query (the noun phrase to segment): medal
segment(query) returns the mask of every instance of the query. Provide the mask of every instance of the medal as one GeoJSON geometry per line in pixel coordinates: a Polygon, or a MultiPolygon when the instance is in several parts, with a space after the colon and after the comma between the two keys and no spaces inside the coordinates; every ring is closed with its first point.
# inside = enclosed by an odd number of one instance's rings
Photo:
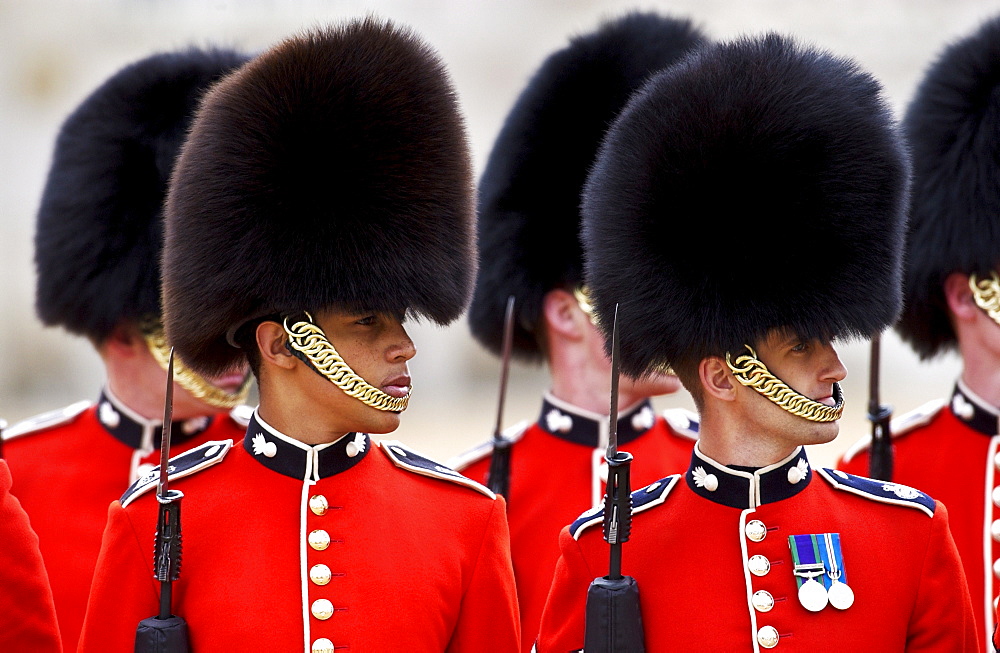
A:
{"type": "Polygon", "coordinates": [[[839,610],[846,610],[852,606],[855,598],[853,590],[846,584],[843,571],[843,558],[838,533],[825,533],[824,538],[824,561],[826,565],[827,575],[831,582],[828,592],[828,598],[830,605],[839,610]]]}
{"type": "Polygon", "coordinates": [[[829,600],[828,592],[824,586],[814,578],[809,578],[799,587],[798,596],[801,605],[806,609],[812,612],[818,612],[825,608],[829,600]]]}
{"type": "Polygon", "coordinates": [[[826,573],[819,545],[815,535],[789,535],[789,546],[792,554],[794,566],[793,570],[798,586],[798,596],[800,604],[807,610],[811,612],[818,612],[825,608],[829,601],[828,593],[824,584],[816,579],[822,578],[826,573]]]}

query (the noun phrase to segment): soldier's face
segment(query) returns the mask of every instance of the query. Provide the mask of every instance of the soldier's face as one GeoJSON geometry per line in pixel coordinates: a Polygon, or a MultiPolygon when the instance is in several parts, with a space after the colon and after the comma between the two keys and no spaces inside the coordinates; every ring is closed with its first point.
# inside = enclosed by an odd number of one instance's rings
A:
{"type": "MultiPolygon", "coordinates": [[[[353,313],[330,310],[317,313],[316,321],[326,334],[328,340],[354,372],[372,386],[393,397],[404,397],[410,390],[411,381],[407,363],[415,355],[416,350],[399,317],[378,313],[353,313]]],[[[328,380],[315,373],[310,373],[319,385],[317,392],[322,394],[324,403],[330,405],[344,432],[387,433],[397,429],[400,419],[399,414],[376,409],[345,393],[328,380]]]]}
{"type": "MultiPolygon", "coordinates": [[[[801,395],[823,404],[834,405],[833,385],[846,377],[847,372],[832,344],[815,340],[804,340],[794,335],[776,331],[756,346],[758,357],[772,374],[801,395]]],[[[745,409],[744,413],[759,437],[770,440],[776,447],[789,453],[798,445],[826,443],[834,439],[839,431],[838,422],[813,422],[790,413],[749,387],[737,386],[745,409]]]]}

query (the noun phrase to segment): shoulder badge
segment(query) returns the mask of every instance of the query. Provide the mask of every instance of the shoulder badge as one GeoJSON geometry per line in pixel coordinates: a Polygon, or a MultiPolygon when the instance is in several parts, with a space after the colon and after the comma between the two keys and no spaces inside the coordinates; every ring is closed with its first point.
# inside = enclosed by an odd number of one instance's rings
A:
{"type": "MultiPolygon", "coordinates": [[[[893,439],[904,435],[911,431],[928,423],[937,415],[946,404],[945,399],[936,399],[922,405],[917,408],[892,419],[890,423],[889,431],[893,439]]],[[[871,442],[871,434],[860,438],[850,446],[843,456],[843,462],[850,462],[854,457],[870,448],[871,442]]]]}
{"type": "MultiPolygon", "coordinates": [[[[168,477],[171,481],[188,476],[221,462],[234,443],[231,439],[217,441],[209,441],[197,447],[169,459],[168,468],[168,477]]],[[[135,499],[151,489],[156,488],[159,478],[160,467],[156,466],[143,476],[138,479],[125,491],[120,500],[122,507],[126,506],[135,499]]]]}
{"type": "MultiPolygon", "coordinates": [[[[632,513],[635,514],[649,509],[664,502],[680,478],[679,473],[659,480],[647,486],[632,492],[632,513]]],[[[570,534],[576,539],[588,528],[594,525],[603,523],[604,515],[604,508],[603,504],[585,512],[572,523],[569,527],[570,534]]]]}
{"type": "Polygon", "coordinates": [[[462,475],[453,469],[421,455],[408,448],[400,442],[395,440],[379,442],[379,446],[388,458],[399,468],[422,475],[449,481],[471,488],[495,500],[496,495],[486,487],[462,475]]]}
{"type": "Polygon", "coordinates": [[[229,413],[230,418],[245,429],[249,424],[254,411],[253,407],[245,405],[236,405],[229,413]]]}
{"type": "Polygon", "coordinates": [[[673,431],[679,435],[694,440],[698,440],[700,425],[698,415],[684,408],[672,408],[664,411],[663,416],[673,431]]]}
{"type": "Polygon", "coordinates": [[[857,476],[838,470],[823,468],[815,471],[837,489],[855,494],[875,501],[903,506],[921,510],[932,518],[936,508],[936,502],[929,496],[924,493],[905,485],[857,476]]]}
{"type": "MultiPolygon", "coordinates": [[[[446,466],[460,471],[481,460],[491,455],[494,447],[494,443],[492,439],[479,445],[467,451],[449,459],[446,466]]],[[[512,442],[517,442],[522,438],[525,432],[531,424],[529,421],[522,421],[502,431],[502,436],[512,442]]]]}
{"type": "Polygon", "coordinates": [[[92,406],[92,402],[84,400],[72,404],[64,408],[43,413],[17,423],[3,432],[3,439],[8,440],[31,433],[69,423],[86,410],[92,406]]]}

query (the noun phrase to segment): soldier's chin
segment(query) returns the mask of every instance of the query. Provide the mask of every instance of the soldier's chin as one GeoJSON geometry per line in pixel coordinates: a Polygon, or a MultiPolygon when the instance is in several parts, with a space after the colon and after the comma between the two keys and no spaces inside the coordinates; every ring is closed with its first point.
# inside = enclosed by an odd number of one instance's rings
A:
{"type": "Polygon", "coordinates": [[[365,416],[363,428],[356,429],[360,432],[364,432],[370,434],[387,434],[393,432],[399,427],[401,420],[401,411],[384,411],[369,407],[370,409],[365,416]]]}

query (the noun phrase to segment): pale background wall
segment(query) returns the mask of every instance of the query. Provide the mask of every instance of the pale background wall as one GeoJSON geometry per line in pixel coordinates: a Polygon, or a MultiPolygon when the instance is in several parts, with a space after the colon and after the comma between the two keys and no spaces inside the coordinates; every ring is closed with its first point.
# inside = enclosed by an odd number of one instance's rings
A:
{"type": "MultiPolygon", "coordinates": [[[[791,34],[857,60],[882,80],[897,111],[903,109],[928,62],[948,43],[1000,11],[998,0],[680,0],[637,4],[607,0],[460,0],[310,1],[252,0],[0,0],[0,241],[3,245],[0,324],[0,414],[10,422],[84,398],[95,398],[103,378],[98,359],[86,342],[40,326],[33,312],[32,234],[34,217],[58,127],[65,116],[99,83],[124,65],[153,52],[191,45],[223,44],[256,52],[301,29],[371,12],[411,26],[438,48],[451,69],[467,115],[478,176],[505,114],[532,72],[549,52],[564,45],[568,35],[591,30],[601,18],[639,7],[692,18],[717,40],[770,30],[791,34]]],[[[412,329],[419,351],[410,368],[415,380],[415,396],[396,437],[434,456],[446,458],[488,437],[494,420],[498,363],[479,349],[462,321],[445,330],[421,325],[412,329]]],[[[949,391],[960,365],[954,357],[924,365],[891,334],[883,344],[883,396],[901,412],[949,391]]],[[[866,432],[867,344],[841,348],[851,375],[845,386],[848,405],[840,439],[813,452],[814,462],[828,464],[855,439],[866,432]]],[[[513,368],[506,423],[536,416],[539,395],[546,387],[544,370],[517,365],[513,368]]],[[[659,407],[692,405],[686,395],[656,400],[659,407]]]]}

